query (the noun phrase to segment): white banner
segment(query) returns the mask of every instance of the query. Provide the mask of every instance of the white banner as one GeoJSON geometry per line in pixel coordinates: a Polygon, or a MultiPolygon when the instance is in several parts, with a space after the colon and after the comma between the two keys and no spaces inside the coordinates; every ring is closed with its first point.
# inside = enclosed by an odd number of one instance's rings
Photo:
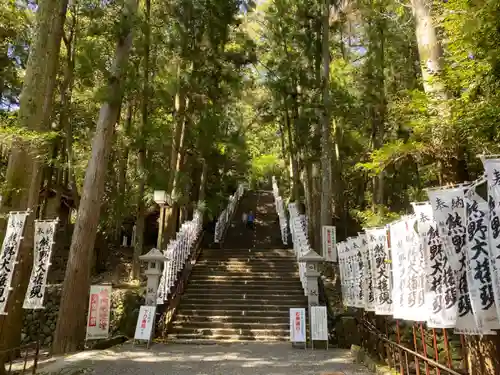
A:
{"type": "Polygon", "coordinates": [[[427,307],[425,303],[426,280],[425,245],[425,237],[432,219],[432,206],[427,202],[423,203],[412,203],[415,215],[415,220],[409,228],[410,231],[414,233],[414,238],[410,248],[409,259],[409,268],[411,271],[409,275],[409,287],[413,290],[408,302],[408,306],[411,311],[412,321],[426,322],[429,316],[427,307]]]}
{"type": "Polygon", "coordinates": [[[17,257],[21,241],[28,212],[11,212],[9,215],[7,226],[0,255],[0,315],[8,315],[5,310],[9,293],[11,289],[11,283],[14,269],[17,262],[17,257]]]}
{"type": "Polygon", "coordinates": [[[306,337],[305,316],[305,308],[290,308],[290,342],[306,342],[306,337]]]}
{"type": "Polygon", "coordinates": [[[338,257],[339,261],[339,268],[341,283],[342,301],[345,306],[349,306],[348,278],[347,259],[346,255],[345,242],[341,242],[337,244],[338,257]]]}
{"type": "Polygon", "coordinates": [[[43,309],[44,298],[48,273],[51,263],[50,263],[56,228],[59,219],[47,221],[35,221],[34,226],[34,232],[33,267],[23,305],[23,309],[43,309]]]}
{"type": "Polygon", "coordinates": [[[498,320],[500,320],[500,159],[496,158],[482,160],[485,169],[488,189],[488,198],[489,214],[490,218],[488,235],[489,243],[489,253],[493,284],[493,289],[498,320]]]}
{"type": "Polygon", "coordinates": [[[407,218],[403,216],[402,220],[396,221],[390,224],[391,247],[392,265],[392,272],[393,276],[392,285],[393,317],[396,319],[402,319],[405,315],[405,305],[404,290],[405,286],[407,261],[406,246],[407,228],[408,222],[407,218]]]}
{"type": "Polygon", "coordinates": [[[99,285],[91,285],[90,289],[89,306],[87,324],[86,340],[103,339],[108,338],[109,330],[110,311],[112,287],[111,286],[99,285]]]}
{"type": "Polygon", "coordinates": [[[489,253],[488,238],[489,216],[488,202],[481,197],[476,192],[476,187],[486,181],[480,180],[468,190],[465,197],[467,221],[466,223],[467,233],[467,279],[471,299],[472,307],[478,328],[484,331],[500,328],[497,318],[491,275],[489,253]]]}
{"type": "Polygon", "coordinates": [[[426,325],[430,328],[451,328],[456,325],[458,309],[457,308],[456,282],[454,272],[449,263],[442,244],[442,240],[439,235],[431,205],[420,206],[420,211],[425,211],[424,214],[428,220],[420,221],[418,229],[423,241],[425,258],[425,270],[426,278],[425,299],[426,308],[428,316],[426,325]]]}
{"type": "Polygon", "coordinates": [[[374,280],[375,314],[379,315],[392,315],[391,276],[390,260],[388,250],[387,237],[386,228],[374,228],[372,229],[367,229],[366,231],[368,238],[368,245],[373,256],[374,267],[372,271],[374,280]]]}
{"type": "Polygon", "coordinates": [[[150,341],[151,340],[155,317],[156,306],[141,306],[138,317],[134,338],[136,340],[150,341]]]}
{"type": "Polygon", "coordinates": [[[336,245],[336,226],[322,226],[322,231],[323,255],[327,262],[337,262],[336,245]]]}
{"type": "MultiPolygon", "coordinates": [[[[451,267],[455,273],[458,315],[455,327],[455,333],[474,334],[479,334],[483,333],[483,329],[478,329],[472,309],[467,278],[466,224],[465,199],[465,186],[457,186],[459,187],[443,188],[429,190],[428,194],[433,210],[434,217],[437,223],[439,232],[444,246],[445,254],[448,258],[451,267]]],[[[452,305],[451,300],[448,305],[452,305]]]]}
{"type": "Polygon", "coordinates": [[[351,239],[351,244],[354,257],[354,271],[353,280],[355,288],[355,302],[354,306],[358,308],[365,308],[365,304],[364,289],[363,285],[364,283],[364,272],[365,272],[363,259],[364,257],[362,253],[362,238],[358,236],[351,239]]]}
{"type": "Polygon", "coordinates": [[[311,334],[311,340],[315,340],[328,341],[327,315],[327,310],[326,306],[311,306],[310,324],[311,334]]]}
{"type": "Polygon", "coordinates": [[[351,238],[348,238],[344,243],[344,252],[346,271],[346,288],[347,296],[346,300],[347,306],[356,307],[356,291],[354,278],[355,272],[355,267],[354,250],[353,250],[351,238]]]}
{"type": "Polygon", "coordinates": [[[361,246],[361,252],[363,259],[363,263],[364,267],[362,284],[363,282],[363,292],[365,311],[375,311],[374,298],[373,288],[372,265],[372,258],[369,252],[367,237],[365,233],[359,233],[359,235],[361,246]]]}

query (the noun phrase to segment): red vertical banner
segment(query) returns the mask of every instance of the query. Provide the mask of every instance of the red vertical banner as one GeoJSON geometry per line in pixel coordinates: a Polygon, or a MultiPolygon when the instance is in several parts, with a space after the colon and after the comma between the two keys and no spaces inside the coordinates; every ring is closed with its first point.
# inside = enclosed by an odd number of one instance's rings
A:
{"type": "Polygon", "coordinates": [[[99,303],[99,295],[97,294],[91,294],[90,300],[89,313],[88,326],[91,327],[95,327],[97,324],[98,307],[99,303]]]}

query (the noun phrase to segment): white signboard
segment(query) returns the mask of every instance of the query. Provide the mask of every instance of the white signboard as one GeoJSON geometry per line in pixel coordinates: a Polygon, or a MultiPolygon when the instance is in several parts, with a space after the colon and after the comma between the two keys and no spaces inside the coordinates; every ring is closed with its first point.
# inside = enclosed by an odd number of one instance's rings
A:
{"type": "Polygon", "coordinates": [[[336,226],[323,226],[322,229],[323,254],[322,254],[327,262],[337,262],[336,245],[336,226]]]}
{"type": "Polygon", "coordinates": [[[51,264],[50,262],[55,233],[58,220],[42,221],[35,221],[34,226],[34,249],[33,266],[28,288],[26,292],[23,308],[26,309],[43,309],[43,304],[48,273],[51,264]]]}
{"type": "Polygon", "coordinates": [[[312,306],[311,309],[310,322],[311,336],[311,340],[315,340],[328,341],[327,313],[326,306],[312,306]]]}
{"type": "Polygon", "coordinates": [[[111,294],[112,290],[111,286],[97,285],[93,285],[90,287],[89,308],[87,322],[86,340],[103,339],[108,338],[111,294]]]}
{"type": "Polygon", "coordinates": [[[135,340],[139,340],[150,341],[152,333],[154,322],[156,306],[141,306],[140,309],[134,337],[135,340]]]}
{"type": "Polygon", "coordinates": [[[28,212],[10,212],[2,248],[0,251],[0,315],[7,315],[6,309],[8,295],[11,289],[10,285],[12,280],[14,269],[17,262],[17,257],[28,212]]]}
{"type": "Polygon", "coordinates": [[[295,343],[298,342],[306,342],[306,337],[305,314],[305,308],[290,308],[290,341],[295,343]]]}

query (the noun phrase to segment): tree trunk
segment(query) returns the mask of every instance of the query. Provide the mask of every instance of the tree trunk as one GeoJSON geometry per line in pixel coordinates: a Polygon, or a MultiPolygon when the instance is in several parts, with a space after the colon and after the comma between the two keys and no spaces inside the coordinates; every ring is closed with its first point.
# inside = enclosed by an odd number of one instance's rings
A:
{"type": "MultiPolygon", "coordinates": [[[[1,207],[4,211],[32,209],[32,213],[27,219],[18,257],[18,262],[12,281],[13,290],[10,294],[7,309],[8,315],[0,316],[0,351],[19,345],[23,317],[22,306],[32,267],[34,227],[34,218],[39,199],[39,194],[42,181],[42,168],[40,160],[32,154],[42,153],[47,150],[34,150],[28,145],[11,149],[6,178],[6,187],[1,207]]],[[[18,124],[27,130],[43,132],[50,129],[50,117],[52,113],[53,102],[59,58],[59,52],[67,6],[67,0],[40,1],[36,14],[36,35],[31,46],[20,102],[20,108],[18,114],[18,124]]],[[[4,365],[5,358],[0,355],[0,373],[5,371],[4,365]]]]}
{"type": "MultiPolygon", "coordinates": [[[[120,159],[118,163],[117,178],[117,183],[116,212],[114,233],[115,235],[115,241],[116,245],[119,245],[121,240],[121,230],[125,213],[125,197],[127,185],[127,170],[129,154],[129,138],[133,115],[133,101],[130,99],[127,106],[127,113],[124,126],[120,136],[121,144],[119,148],[120,154],[120,159]]],[[[135,248],[135,242],[130,245],[135,248]]]]}
{"type": "Polygon", "coordinates": [[[432,12],[432,2],[428,0],[411,0],[416,27],[416,33],[424,90],[431,100],[436,109],[439,114],[439,118],[432,127],[432,149],[431,151],[437,160],[440,177],[442,184],[446,183],[461,182],[456,180],[457,176],[454,166],[453,158],[458,156],[458,150],[460,142],[460,137],[451,126],[450,121],[450,109],[447,101],[449,94],[446,86],[444,82],[441,78],[444,63],[443,58],[443,51],[434,22],[432,12]],[[445,139],[448,139],[449,143],[445,145],[445,139]]]}
{"type": "Polygon", "coordinates": [[[92,153],[86,172],[83,188],[83,192],[72,239],[63,288],[53,346],[53,354],[59,354],[77,350],[83,342],[90,278],[90,266],[98,225],[101,200],[103,193],[107,166],[115,122],[121,106],[123,85],[123,74],[126,70],[129,55],[132,43],[132,20],[137,12],[138,0],[129,0],[124,8],[123,26],[126,32],[122,33],[117,44],[114,61],[108,86],[108,92],[110,96],[103,104],[100,111],[92,146],[92,153]]]}
{"type": "Polygon", "coordinates": [[[202,162],[202,172],[200,178],[200,185],[198,197],[198,202],[204,202],[205,200],[205,196],[206,182],[208,174],[208,165],[205,159],[203,159],[202,162]]]}
{"type": "Polygon", "coordinates": [[[145,0],[145,21],[146,23],[144,33],[144,55],[143,60],[144,64],[143,79],[141,118],[140,127],[138,132],[140,141],[139,147],[138,162],[137,166],[139,179],[136,225],[136,242],[134,248],[132,274],[132,279],[138,279],[140,272],[140,260],[139,258],[143,251],[145,220],[145,204],[144,200],[145,188],[147,180],[146,159],[146,146],[145,139],[147,131],[148,121],[149,96],[150,56],[150,24],[151,4],[151,0],[145,0]]]}
{"type": "Polygon", "coordinates": [[[332,224],[332,188],[331,184],[332,178],[331,174],[332,150],[330,115],[330,95],[329,91],[330,81],[329,77],[330,71],[330,1],[324,0],[323,6],[322,25],[323,30],[322,41],[322,47],[323,77],[322,81],[323,97],[323,115],[321,127],[321,188],[320,229],[320,234],[323,226],[332,224]]]}
{"type": "MultiPolygon", "coordinates": [[[[181,197],[180,188],[179,183],[180,185],[181,170],[184,163],[184,156],[185,140],[187,124],[187,120],[182,112],[182,122],[180,128],[180,136],[177,151],[175,168],[173,170],[173,176],[171,190],[172,206],[167,208],[166,212],[165,223],[166,230],[165,235],[165,244],[167,244],[170,239],[174,238],[177,230],[180,209],[179,200],[181,197]]],[[[185,103],[186,97],[184,96],[183,100],[185,103]]]]}
{"type": "Polygon", "coordinates": [[[297,157],[297,150],[293,140],[293,136],[290,116],[288,110],[288,106],[285,98],[284,100],[284,111],[285,125],[287,133],[288,142],[291,161],[292,171],[292,199],[298,204],[300,201],[300,178],[298,162],[297,157]]]}

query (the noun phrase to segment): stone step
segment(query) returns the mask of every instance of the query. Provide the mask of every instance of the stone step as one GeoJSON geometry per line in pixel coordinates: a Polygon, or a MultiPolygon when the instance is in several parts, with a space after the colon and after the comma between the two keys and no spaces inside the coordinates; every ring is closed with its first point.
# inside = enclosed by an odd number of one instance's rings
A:
{"type": "Polygon", "coordinates": [[[251,321],[235,322],[201,321],[175,321],[172,325],[172,332],[181,329],[203,330],[206,329],[220,329],[243,330],[264,330],[268,329],[275,330],[289,330],[289,322],[286,318],[283,322],[259,322],[251,321]]]}
{"type": "Polygon", "coordinates": [[[299,272],[278,272],[274,271],[268,272],[244,272],[236,271],[214,272],[203,270],[199,271],[194,271],[190,276],[190,280],[207,279],[207,278],[214,279],[229,279],[234,280],[234,279],[257,280],[264,279],[299,280],[299,272]]]}
{"type": "Polygon", "coordinates": [[[231,315],[235,311],[239,312],[252,310],[269,311],[288,311],[290,307],[301,307],[304,305],[298,303],[290,305],[286,304],[277,304],[275,303],[263,305],[259,303],[253,303],[242,301],[231,303],[215,302],[217,303],[208,303],[205,301],[200,305],[200,301],[186,300],[181,302],[181,309],[186,310],[195,310],[199,309],[210,310],[222,310],[231,311],[231,315]]]}
{"type": "Polygon", "coordinates": [[[232,336],[255,337],[280,337],[289,338],[289,328],[273,329],[243,329],[221,328],[216,328],[212,329],[208,328],[172,328],[171,333],[174,334],[187,334],[200,335],[207,338],[221,336],[232,336]]]}
{"type": "Polygon", "coordinates": [[[215,293],[219,292],[223,294],[229,294],[234,293],[241,294],[247,292],[255,292],[270,293],[274,292],[280,294],[286,293],[303,294],[304,292],[300,283],[286,284],[266,283],[268,284],[253,284],[249,286],[249,284],[235,284],[227,283],[201,282],[199,283],[191,283],[187,286],[186,293],[196,291],[200,293],[215,293]]]}
{"type": "Polygon", "coordinates": [[[190,280],[193,281],[201,280],[208,281],[243,281],[241,282],[250,281],[256,283],[258,282],[279,281],[283,283],[288,282],[299,282],[299,277],[298,273],[295,275],[288,275],[266,274],[228,274],[224,275],[216,274],[194,274],[190,276],[190,280]]]}
{"type": "Polygon", "coordinates": [[[254,289],[262,290],[266,289],[277,290],[303,290],[300,281],[293,280],[291,281],[280,281],[273,279],[249,280],[235,280],[237,279],[229,280],[219,280],[204,279],[200,280],[190,280],[187,288],[191,290],[196,289],[204,290],[213,289],[223,289],[246,290],[254,289]]]}
{"type": "Polygon", "coordinates": [[[288,341],[290,337],[279,337],[259,336],[225,335],[213,336],[209,337],[198,334],[172,334],[168,333],[168,340],[180,344],[185,344],[208,345],[214,344],[221,343],[258,342],[267,342],[288,341]]]}
{"type": "Polygon", "coordinates": [[[281,259],[262,261],[264,260],[257,261],[250,258],[241,258],[237,259],[228,259],[208,260],[198,261],[197,264],[199,266],[209,266],[213,267],[226,266],[230,266],[237,267],[235,266],[268,267],[278,267],[280,266],[285,267],[296,266],[297,264],[296,260],[281,259]]]}
{"type": "Polygon", "coordinates": [[[186,297],[182,299],[182,303],[187,304],[196,304],[200,306],[212,305],[216,305],[218,304],[222,306],[231,305],[238,305],[243,306],[254,305],[258,306],[260,304],[268,305],[273,306],[289,306],[307,304],[307,297],[277,298],[273,299],[253,298],[235,298],[237,297],[220,299],[216,298],[211,299],[205,298],[198,298],[191,296],[190,297],[186,296],[186,297]]]}
{"type": "MultiPolygon", "coordinates": [[[[273,316],[260,316],[238,315],[233,314],[229,316],[226,311],[221,311],[221,315],[199,315],[185,314],[180,310],[176,315],[175,320],[173,324],[181,323],[184,324],[205,324],[218,323],[241,324],[247,324],[258,323],[267,325],[276,323],[277,324],[289,324],[289,318],[288,314],[273,314],[273,316]]],[[[266,311],[262,313],[270,313],[266,311]]]]}
{"type": "Polygon", "coordinates": [[[289,317],[289,309],[285,308],[281,308],[277,310],[249,309],[246,307],[242,307],[238,310],[227,310],[218,306],[217,307],[209,308],[206,306],[194,306],[192,305],[188,306],[181,304],[179,310],[176,314],[176,317],[186,317],[188,316],[193,318],[198,317],[225,317],[229,316],[236,319],[237,317],[257,319],[266,318],[276,318],[289,317]]]}
{"type": "Polygon", "coordinates": [[[251,257],[243,256],[245,257],[231,258],[227,258],[223,260],[207,259],[201,259],[201,258],[197,261],[197,265],[217,266],[222,264],[227,265],[247,265],[258,266],[260,265],[265,266],[270,265],[275,266],[284,265],[282,266],[297,265],[296,257],[286,258],[261,258],[251,257]]]}
{"type": "Polygon", "coordinates": [[[295,264],[256,264],[246,263],[234,264],[220,263],[218,264],[209,265],[205,264],[198,264],[194,267],[193,272],[200,270],[208,270],[212,272],[225,272],[229,271],[242,272],[269,272],[273,271],[278,272],[297,272],[298,268],[295,264]]]}
{"type": "Polygon", "coordinates": [[[263,260],[268,259],[297,259],[293,250],[281,249],[265,249],[261,250],[255,249],[229,249],[204,249],[201,254],[201,260],[210,258],[214,259],[219,258],[233,259],[250,258],[258,258],[263,260]]]}
{"type": "Polygon", "coordinates": [[[256,266],[260,265],[264,266],[273,265],[271,266],[286,265],[297,265],[298,263],[295,257],[286,258],[276,257],[263,259],[243,256],[237,257],[200,257],[197,262],[197,264],[206,265],[218,265],[222,264],[241,265],[249,265],[256,266]]]}
{"type": "Polygon", "coordinates": [[[248,290],[228,292],[227,290],[201,290],[197,289],[188,289],[184,294],[182,298],[184,300],[188,298],[203,299],[217,299],[222,300],[234,298],[248,298],[252,299],[257,298],[273,299],[306,298],[303,291],[299,290],[292,290],[280,292],[277,292],[273,290],[248,290]]]}

